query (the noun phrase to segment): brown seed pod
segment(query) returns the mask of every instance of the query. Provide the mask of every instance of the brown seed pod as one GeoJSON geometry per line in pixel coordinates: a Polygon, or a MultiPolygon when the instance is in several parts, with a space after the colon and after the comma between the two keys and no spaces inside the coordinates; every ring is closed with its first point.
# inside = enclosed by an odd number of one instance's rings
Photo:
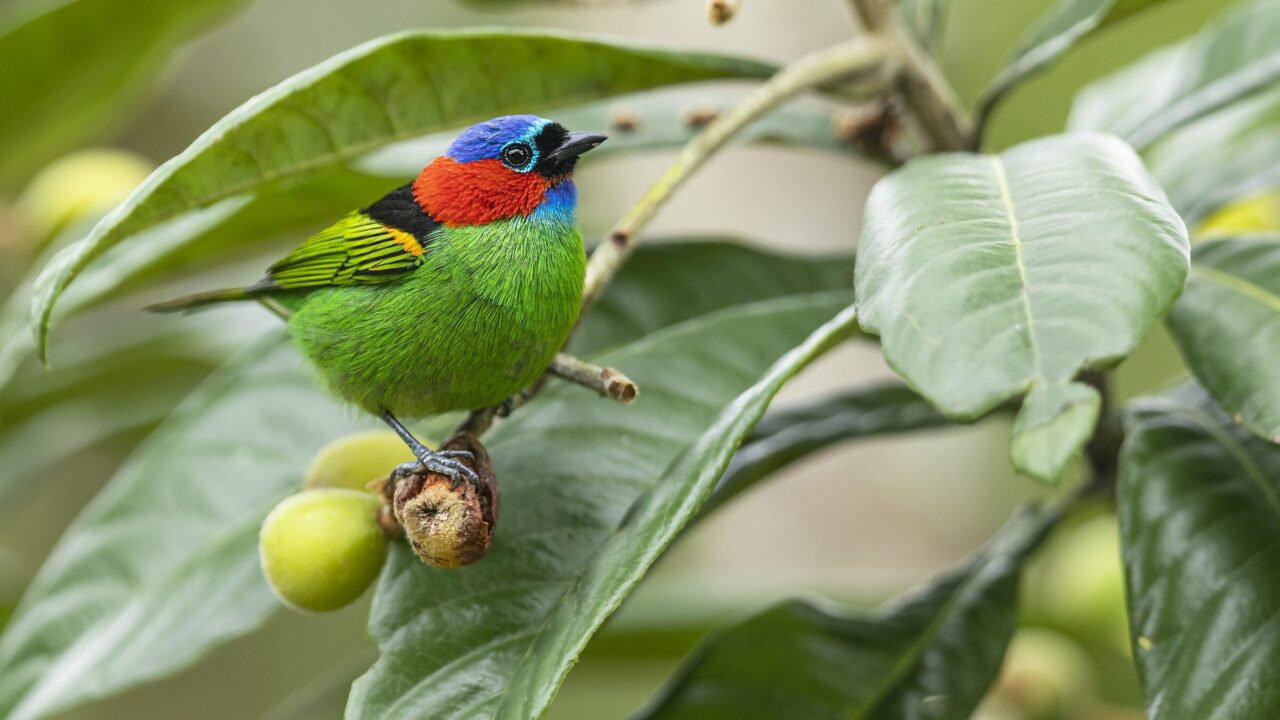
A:
{"type": "Polygon", "coordinates": [[[728,22],[735,16],[739,8],[740,0],[708,0],[707,5],[708,18],[711,24],[718,26],[728,22]]]}
{"type": "MultiPolygon", "coordinates": [[[[446,476],[434,473],[403,475],[395,485],[390,502],[393,517],[403,531],[415,553],[428,565],[445,568],[456,568],[476,562],[487,553],[496,525],[498,506],[498,490],[490,459],[485,448],[474,435],[463,434],[454,436],[442,446],[441,450],[465,450],[474,454],[475,462],[463,461],[478,473],[480,480],[478,484],[466,481],[457,482],[446,476]]],[[[388,490],[383,488],[384,499],[388,490]]]]}
{"type": "Polygon", "coordinates": [[[715,108],[705,107],[694,107],[686,110],[682,116],[682,120],[687,127],[695,129],[699,129],[709,124],[718,118],[720,114],[719,110],[715,108]]]}

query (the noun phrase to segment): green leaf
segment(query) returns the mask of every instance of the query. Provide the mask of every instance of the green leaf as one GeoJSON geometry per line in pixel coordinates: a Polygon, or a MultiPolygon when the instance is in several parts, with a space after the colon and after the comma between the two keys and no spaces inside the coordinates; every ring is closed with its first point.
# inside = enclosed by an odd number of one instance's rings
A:
{"type": "Polygon", "coordinates": [[[704,513],[723,504],[770,475],[814,453],[844,441],[941,427],[950,424],[928,402],[908,388],[896,383],[884,383],[856,389],[800,406],[770,412],[743,443],[721,479],[712,498],[703,509],[704,513]]]}
{"type": "Polygon", "coordinates": [[[857,254],[856,281],[862,323],[868,331],[880,334],[886,359],[908,382],[949,417],[971,421],[1013,396],[1028,395],[1015,424],[1011,455],[1017,469],[1043,479],[1055,479],[1090,432],[1099,406],[1094,391],[1072,380],[1081,370],[1113,363],[1131,351],[1173,303],[1185,280],[1188,262],[1187,231],[1133,151],[1121,141],[1104,135],[1072,134],[1032,141],[997,155],[951,154],[914,160],[877,183],[867,203],[865,226],[857,254]]]}
{"type": "Polygon", "coordinates": [[[1275,675],[1280,659],[1280,556],[1274,550],[1280,542],[1280,449],[1235,427],[1198,388],[1187,388],[1168,396],[1138,401],[1130,412],[1120,466],[1118,502],[1133,650],[1146,698],[1147,717],[1153,720],[1185,720],[1192,717],[1239,720],[1280,717],[1280,694],[1275,691],[1275,675]]]}
{"type": "Polygon", "coordinates": [[[1161,3],[1166,0],[1057,0],[1052,7],[1048,8],[1018,43],[1010,59],[985,92],[979,105],[988,108],[996,104],[1003,95],[1030,76],[1048,67],[1081,40],[1109,26],[1161,3]]]}
{"type": "Polygon", "coordinates": [[[1253,433],[1280,444],[1280,239],[1239,237],[1213,241],[1197,246],[1186,288],[1169,317],[1169,326],[1190,368],[1223,408],[1253,433]]]}
{"type": "Polygon", "coordinates": [[[646,720],[685,718],[707,720],[759,717],[846,720],[850,718],[927,718],[963,720],[968,718],[996,676],[1016,623],[1016,597],[1021,563],[1056,520],[1056,514],[1023,511],[1014,516],[989,547],[963,569],[892,603],[870,618],[851,617],[835,609],[804,601],[789,601],[716,633],[696,648],[652,705],[637,716],[646,720]]]}
{"type": "MultiPolygon", "coordinates": [[[[0,468],[0,517],[25,509],[19,499],[31,492],[56,493],[61,490],[50,483],[47,471],[57,462],[75,456],[103,442],[130,436],[155,424],[169,414],[196,385],[233,352],[233,347],[251,341],[248,332],[226,332],[227,324],[208,317],[198,326],[175,332],[172,324],[161,321],[125,329],[120,318],[94,318],[97,323],[108,323],[104,333],[85,337],[77,353],[68,353],[76,362],[50,373],[37,366],[27,368],[0,391],[0,468]]],[[[246,323],[239,322],[234,327],[241,330],[246,323]]]]}
{"type": "MultiPolygon", "coordinates": [[[[287,345],[267,344],[218,372],[142,447],[68,531],[24,600],[22,609],[0,644],[0,715],[14,718],[58,711],[168,673],[190,663],[212,647],[259,625],[276,605],[258,571],[256,535],[259,522],[281,497],[300,487],[303,471],[322,443],[372,421],[359,421],[314,386],[313,374],[287,345]]],[[[846,287],[850,271],[802,273],[808,262],[719,244],[689,244],[682,259],[680,246],[641,247],[597,307],[609,306],[614,288],[624,289],[630,303],[642,305],[661,297],[654,310],[636,312],[626,331],[651,343],[662,326],[685,319],[684,310],[700,308],[711,318],[728,304],[762,302],[794,322],[818,311],[801,302],[809,296],[831,298],[821,290],[846,287]],[[650,270],[716,258],[729,260],[713,274],[703,269],[701,286],[677,273],[671,280],[650,270]],[[781,274],[792,286],[755,282],[776,267],[792,267],[781,274]],[[663,256],[656,264],[645,259],[651,252],[663,256]]],[[[602,408],[631,409],[604,402],[577,388],[554,388],[518,414],[536,426],[541,413],[565,411],[551,400],[564,392],[564,403],[598,413],[602,408]]],[[[565,458],[547,445],[543,472],[553,472],[565,460],[586,464],[601,462],[601,451],[565,458]]],[[[663,399],[656,384],[637,402],[689,408],[678,396],[663,399]]],[[[734,346],[748,361],[763,351],[753,333],[734,346]]],[[[534,545],[525,559],[538,563],[554,562],[549,549],[534,545]]],[[[736,383],[738,357],[731,357],[722,383],[736,383]]],[[[520,512],[509,506],[503,512],[502,538],[520,512]]],[[[520,479],[503,476],[504,499],[520,479]]],[[[565,519],[544,505],[547,523],[565,519]]],[[[791,325],[778,333],[802,333],[791,325]]],[[[650,446],[662,440],[644,436],[650,446]]],[[[607,509],[620,514],[625,504],[607,509]]],[[[677,359],[667,358],[673,374],[677,359]]]]}
{"type": "Polygon", "coordinates": [[[37,284],[32,308],[33,324],[43,354],[52,309],[69,282],[104,252],[129,237],[192,210],[244,205],[250,193],[267,183],[296,179],[346,163],[384,145],[512,112],[543,111],[670,84],[714,79],[767,77],[774,69],[766,64],[727,57],[639,47],[561,34],[481,30],[465,32],[406,32],[377,39],[336,56],[271,88],[223,118],[178,156],[163,165],[130,198],[105,218],[83,242],[48,265],[37,284]]]}
{"type": "Polygon", "coordinates": [[[1280,79],[1280,3],[1276,0],[1240,0],[1206,26],[1192,40],[1161,52],[1082,91],[1072,112],[1072,129],[1102,130],[1122,136],[1137,148],[1145,148],[1164,134],[1260,90],[1270,88],[1280,79]]]}
{"type": "Polygon", "coordinates": [[[1193,226],[1214,212],[1242,198],[1280,186],[1280,126],[1280,87],[1255,95],[1188,124],[1164,136],[1144,153],[1149,167],[1167,193],[1171,203],[1189,225],[1193,226]]]}
{"type": "Polygon", "coordinates": [[[54,157],[102,135],[139,103],[146,88],[173,62],[170,56],[179,46],[247,3],[241,0],[66,0],[59,2],[10,3],[7,16],[0,20],[0,87],[4,88],[8,110],[0,115],[0,188],[12,187],[54,157]]]}
{"type": "Polygon", "coordinates": [[[305,465],[324,442],[371,422],[357,422],[338,403],[317,392],[297,353],[277,338],[250,351],[210,379],[159,432],[150,437],[67,531],[27,592],[0,644],[0,714],[11,720],[23,720],[55,714],[191,664],[213,646],[258,626],[277,605],[257,565],[257,535],[261,520],[280,498],[300,488],[305,465]]]}
{"type": "Polygon", "coordinates": [[[641,387],[641,400],[625,407],[588,397],[576,387],[551,387],[536,412],[520,413],[494,431],[486,441],[503,488],[502,524],[488,556],[477,565],[455,573],[427,568],[402,546],[393,553],[378,589],[369,628],[384,656],[354,685],[347,717],[520,718],[540,716],[590,636],[621,602],[710,493],[733,452],[784,382],[814,357],[856,328],[850,307],[805,340],[805,336],[849,304],[850,293],[838,291],[756,302],[692,319],[592,359],[626,372],[641,387]]]}
{"type": "Polygon", "coordinates": [[[635,341],[656,329],[738,305],[807,292],[848,288],[853,276],[853,258],[848,255],[803,256],[774,253],[726,240],[656,241],[642,246],[609,285],[606,294],[593,306],[576,331],[570,349],[581,356],[635,341]]]}

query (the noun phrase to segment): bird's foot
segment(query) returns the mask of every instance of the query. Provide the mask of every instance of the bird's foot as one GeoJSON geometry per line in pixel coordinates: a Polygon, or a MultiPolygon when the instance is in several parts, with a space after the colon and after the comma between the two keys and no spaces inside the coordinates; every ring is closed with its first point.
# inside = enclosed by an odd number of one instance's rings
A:
{"type": "Polygon", "coordinates": [[[396,467],[394,472],[397,478],[406,475],[428,472],[440,474],[450,478],[454,488],[463,481],[469,482],[478,489],[480,485],[480,479],[476,471],[464,463],[460,459],[475,461],[473,453],[463,450],[432,451],[424,448],[416,454],[418,460],[404,463],[396,467]]]}

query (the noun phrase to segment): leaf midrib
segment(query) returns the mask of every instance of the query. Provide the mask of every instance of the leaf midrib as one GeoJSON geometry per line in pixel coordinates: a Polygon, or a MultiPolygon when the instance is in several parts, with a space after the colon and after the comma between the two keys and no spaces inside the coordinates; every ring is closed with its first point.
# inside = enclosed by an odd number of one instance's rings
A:
{"type": "Polygon", "coordinates": [[[1202,276],[1209,281],[1275,311],[1280,313],[1280,296],[1263,287],[1241,277],[1215,268],[1203,265],[1192,265],[1192,271],[1202,276]]]}
{"type": "Polygon", "coordinates": [[[1257,488],[1278,518],[1280,518],[1280,493],[1268,484],[1266,475],[1257,464],[1250,453],[1215,421],[1211,416],[1195,408],[1180,403],[1175,406],[1176,410],[1189,420],[1200,427],[1233,458],[1257,488]]]}
{"type": "Polygon", "coordinates": [[[989,159],[1002,202],[1006,212],[1006,220],[1009,225],[1011,241],[1015,255],[1015,264],[1019,273],[1020,285],[1019,293],[1027,325],[1027,336],[1030,347],[1035,375],[1034,378],[1043,382],[1045,378],[1040,350],[1035,327],[1029,292],[1030,286],[1023,250],[1023,242],[1003,159],[998,155],[990,155],[989,159]]]}

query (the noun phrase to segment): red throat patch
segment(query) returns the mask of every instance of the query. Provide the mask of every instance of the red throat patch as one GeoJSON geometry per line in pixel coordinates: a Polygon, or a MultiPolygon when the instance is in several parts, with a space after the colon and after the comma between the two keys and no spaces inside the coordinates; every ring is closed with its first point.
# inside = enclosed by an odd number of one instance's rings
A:
{"type": "Polygon", "coordinates": [[[448,226],[485,224],[493,221],[531,213],[543,202],[549,182],[537,172],[518,173],[506,168],[497,158],[463,163],[441,156],[425,168],[413,184],[413,195],[418,204],[434,219],[448,226]]]}

